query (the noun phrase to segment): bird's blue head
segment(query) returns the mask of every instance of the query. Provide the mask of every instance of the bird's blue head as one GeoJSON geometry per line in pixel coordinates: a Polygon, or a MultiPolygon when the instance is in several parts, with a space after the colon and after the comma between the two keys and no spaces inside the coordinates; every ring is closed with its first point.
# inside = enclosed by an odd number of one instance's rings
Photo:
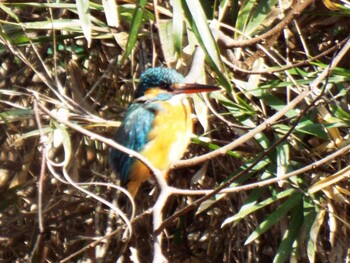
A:
{"type": "Polygon", "coordinates": [[[144,95],[146,91],[150,88],[157,87],[162,88],[160,89],[170,90],[171,86],[175,84],[179,84],[184,83],[184,77],[179,73],[176,70],[167,68],[159,67],[155,67],[157,68],[150,68],[145,71],[141,76],[139,86],[136,92],[135,97],[136,99],[144,95]]]}

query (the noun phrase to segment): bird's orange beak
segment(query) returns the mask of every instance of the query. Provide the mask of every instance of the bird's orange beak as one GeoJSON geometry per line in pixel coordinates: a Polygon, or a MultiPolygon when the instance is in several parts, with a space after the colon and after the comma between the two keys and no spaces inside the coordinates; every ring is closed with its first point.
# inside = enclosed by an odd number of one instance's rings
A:
{"type": "Polygon", "coordinates": [[[188,94],[206,92],[210,92],[214,91],[221,90],[221,88],[213,85],[209,85],[193,83],[182,83],[180,84],[175,84],[171,86],[173,95],[174,94],[188,94]]]}

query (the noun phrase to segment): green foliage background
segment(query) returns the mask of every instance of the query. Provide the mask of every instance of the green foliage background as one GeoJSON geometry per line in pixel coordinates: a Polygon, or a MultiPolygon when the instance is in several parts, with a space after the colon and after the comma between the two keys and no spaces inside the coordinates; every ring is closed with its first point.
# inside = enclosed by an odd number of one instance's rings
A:
{"type": "MultiPolygon", "coordinates": [[[[196,135],[186,157],[191,158],[222,147],[240,138],[283,109],[288,109],[283,117],[267,126],[247,141],[202,165],[175,170],[169,181],[172,186],[188,189],[214,189],[226,183],[233,193],[215,195],[182,214],[166,228],[163,252],[170,262],[284,262],[291,259],[300,262],[336,262],[349,258],[349,159],[348,154],[350,113],[348,92],[350,76],[349,52],[345,53],[332,71],[327,70],[348,46],[350,6],[344,1],[334,2],[326,1],[227,0],[219,1],[179,0],[167,1],[93,1],[72,1],[0,2],[0,258],[1,262],[95,262],[114,262],[118,259],[133,260],[137,256],[140,262],[150,262],[152,258],[152,221],[146,210],[154,205],[157,195],[149,196],[151,186],[146,185],[136,200],[138,216],[130,222],[134,229],[132,237],[127,239],[125,220],[108,207],[67,181],[66,174],[75,182],[91,183],[82,187],[111,202],[116,199],[117,189],[98,184],[102,182],[117,185],[118,181],[108,167],[108,146],[96,137],[84,135],[78,130],[63,124],[61,120],[68,120],[75,125],[110,139],[113,135],[134,93],[140,73],[149,66],[166,66],[175,68],[190,80],[219,85],[224,91],[211,94],[209,116],[202,110],[203,100],[195,98],[194,105],[199,121],[196,125],[196,135]],[[290,107],[290,102],[309,88],[313,90],[294,107],[290,107]],[[250,184],[279,177],[285,180],[257,185],[250,184]]],[[[195,196],[172,196],[164,210],[165,219],[199,199],[195,196]]],[[[128,202],[118,206],[129,217],[128,202]]]]}

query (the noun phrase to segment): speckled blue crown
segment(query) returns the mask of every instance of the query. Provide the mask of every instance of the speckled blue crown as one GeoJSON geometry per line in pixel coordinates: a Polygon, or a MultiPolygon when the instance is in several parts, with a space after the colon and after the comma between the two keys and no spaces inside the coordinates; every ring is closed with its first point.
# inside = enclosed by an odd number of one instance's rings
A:
{"type": "Polygon", "coordinates": [[[136,98],[143,96],[146,90],[151,87],[155,87],[160,86],[169,85],[177,83],[183,83],[184,81],[184,77],[175,70],[173,69],[158,67],[154,68],[150,68],[148,69],[143,73],[141,75],[139,86],[136,92],[135,97],[136,98]]]}

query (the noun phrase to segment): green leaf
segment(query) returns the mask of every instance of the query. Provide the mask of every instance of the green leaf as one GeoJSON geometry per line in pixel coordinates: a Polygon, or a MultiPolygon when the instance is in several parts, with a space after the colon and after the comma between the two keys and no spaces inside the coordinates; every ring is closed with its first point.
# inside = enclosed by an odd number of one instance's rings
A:
{"type": "MultiPolygon", "coordinates": [[[[282,88],[297,84],[300,85],[309,85],[315,78],[313,77],[311,77],[307,79],[296,79],[295,82],[287,81],[282,82],[279,80],[275,80],[268,82],[265,84],[260,86],[260,88],[265,89],[278,88],[282,88]]],[[[350,80],[350,76],[340,75],[335,75],[337,76],[332,76],[327,79],[328,81],[328,83],[333,83],[335,84],[349,81],[350,80]]]]}
{"type": "Polygon", "coordinates": [[[225,14],[225,13],[230,5],[232,1],[228,0],[222,0],[224,1],[220,1],[219,5],[218,20],[221,21],[225,14]]]}
{"type": "Polygon", "coordinates": [[[335,116],[336,117],[343,119],[347,121],[350,121],[350,113],[344,110],[338,105],[334,105],[330,104],[329,107],[331,108],[332,112],[335,116]]]}
{"type": "Polygon", "coordinates": [[[0,4],[0,9],[1,9],[11,17],[17,22],[19,22],[19,19],[17,15],[9,8],[1,3],[0,4]]]}
{"type": "Polygon", "coordinates": [[[92,26],[90,13],[89,8],[89,1],[87,0],[76,0],[77,9],[79,17],[79,21],[80,20],[83,33],[88,43],[88,46],[92,45],[91,44],[91,32],[92,26]]]}
{"type": "MultiPolygon", "coordinates": [[[[308,244],[306,248],[305,247],[301,247],[300,250],[304,252],[305,252],[305,248],[307,251],[308,256],[310,262],[314,262],[314,258],[316,254],[316,244],[312,241],[316,241],[311,230],[317,216],[317,207],[315,204],[314,200],[310,198],[304,198],[304,202],[303,217],[304,217],[303,230],[305,237],[305,239],[308,244]],[[310,255],[309,252],[309,247],[310,249],[310,255]]],[[[301,242],[299,243],[304,243],[304,240],[301,242]]]]}
{"type": "Polygon", "coordinates": [[[228,224],[234,223],[233,226],[238,225],[236,224],[248,214],[242,216],[243,212],[243,211],[247,211],[257,205],[257,200],[262,196],[263,190],[261,189],[256,189],[251,192],[238,213],[238,214],[235,215],[231,217],[225,219],[221,226],[221,228],[228,224]],[[236,216],[239,214],[240,214],[238,217],[236,216]]]}
{"type": "Polygon", "coordinates": [[[254,12],[251,15],[251,16],[250,20],[245,29],[244,33],[250,36],[254,35],[257,31],[257,30],[262,24],[268,16],[273,8],[277,1],[278,0],[267,0],[265,1],[258,1],[257,0],[258,4],[256,8],[254,8],[254,12]]]}
{"type": "MultiPolygon", "coordinates": [[[[249,20],[250,16],[250,14],[254,6],[255,0],[247,0],[242,3],[242,6],[238,14],[238,17],[236,23],[236,29],[242,32],[244,32],[249,20]]],[[[241,34],[235,32],[236,38],[241,38],[241,34]]]]}
{"type": "MultiPolygon", "coordinates": [[[[257,133],[254,137],[256,141],[260,144],[263,149],[268,149],[272,144],[268,137],[265,133],[257,133]]],[[[243,124],[248,127],[254,127],[256,126],[254,122],[250,119],[245,119],[247,120],[243,120],[242,123],[243,124]]],[[[274,157],[273,159],[275,159],[274,157]]]]}
{"type": "Polygon", "coordinates": [[[259,237],[273,226],[298,204],[302,197],[302,193],[298,192],[294,192],[287,201],[282,204],[257,227],[248,238],[245,243],[245,245],[246,245],[252,242],[259,237]]]}
{"type": "Polygon", "coordinates": [[[229,99],[223,94],[218,92],[214,92],[210,94],[210,98],[219,100],[222,104],[222,105],[226,107],[235,118],[242,119],[242,117],[246,118],[247,116],[246,115],[254,116],[257,114],[256,113],[252,107],[247,103],[239,103],[241,104],[236,103],[229,99]]]}
{"type": "MultiPolygon", "coordinates": [[[[325,127],[335,127],[340,125],[341,124],[329,125],[317,123],[309,123],[312,121],[308,120],[299,123],[295,129],[298,132],[303,134],[304,135],[308,134],[313,135],[325,140],[330,139],[325,131],[325,127]]],[[[291,127],[283,124],[277,124],[273,126],[276,130],[284,133],[290,130],[291,127]]]]}
{"type": "Polygon", "coordinates": [[[182,51],[183,33],[184,26],[182,14],[182,7],[181,0],[173,0],[173,14],[172,25],[173,31],[172,29],[175,47],[176,52],[181,55],[182,51]]]}
{"type": "MultiPolygon", "coordinates": [[[[290,154],[289,144],[285,141],[284,141],[276,147],[276,151],[277,155],[276,164],[277,167],[276,172],[276,176],[279,177],[280,177],[288,173],[288,169],[290,162],[290,154]]],[[[277,134],[277,139],[279,139],[282,137],[278,135],[277,134]]]]}
{"type": "MultiPolygon", "coordinates": [[[[192,140],[192,142],[198,144],[208,147],[208,149],[212,150],[216,150],[223,147],[211,142],[208,142],[208,140],[204,140],[200,137],[194,137],[192,140]]],[[[233,151],[227,151],[226,154],[227,155],[237,158],[241,158],[243,156],[237,152],[233,151]]]]}
{"type": "MultiPolygon", "coordinates": [[[[279,111],[287,106],[285,102],[281,100],[269,92],[267,91],[263,91],[260,97],[259,95],[260,100],[261,99],[268,105],[277,111],[279,111]]],[[[291,118],[295,117],[299,115],[299,113],[293,109],[292,109],[286,113],[285,116],[289,118],[291,118]]]]}
{"type": "MultiPolygon", "coordinates": [[[[251,171],[251,172],[246,174],[246,175],[239,178],[233,183],[228,187],[233,188],[240,185],[246,181],[253,176],[256,171],[259,171],[265,167],[269,163],[264,159],[263,158],[251,171]]],[[[227,196],[225,195],[227,194],[219,194],[215,196],[208,200],[207,200],[200,205],[196,213],[197,214],[201,213],[209,208],[218,201],[227,196]]],[[[247,167],[251,164],[248,162],[246,163],[240,167],[240,169],[236,171],[225,180],[229,180],[234,177],[241,171],[247,169],[247,167]]]]}
{"type": "MultiPolygon", "coordinates": [[[[8,110],[1,112],[0,113],[0,123],[3,122],[11,122],[18,121],[26,119],[30,119],[33,117],[34,113],[34,111],[33,110],[28,108],[29,109],[16,109],[8,110]]],[[[1,95],[1,90],[0,93],[1,95]]]]}
{"type": "Polygon", "coordinates": [[[269,198],[259,203],[255,203],[251,202],[241,207],[240,211],[232,217],[228,218],[223,222],[222,227],[227,224],[238,221],[244,218],[248,215],[262,208],[275,202],[279,200],[297,193],[297,191],[293,189],[289,189],[277,194],[278,195],[269,198]]]}
{"type": "Polygon", "coordinates": [[[17,138],[15,142],[17,142],[24,139],[36,136],[40,136],[42,134],[52,133],[54,130],[53,131],[52,127],[44,127],[40,129],[42,130],[32,130],[28,132],[23,134],[17,138]]]}
{"type": "Polygon", "coordinates": [[[220,84],[224,86],[226,89],[231,91],[232,89],[231,83],[229,82],[224,74],[224,67],[222,62],[220,56],[219,50],[216,44],[216,42],[208,25],[207,18],[205,14],[201,5],[200,1],[196,0],[182,0],[186,2],[182,5],[188,8],[184,8],[185,14],[191,25],[196,37],[206,56],[207,61],[214,70],[218,77],[220,84]]]}
{"type": "Polygon", "coordinates": [[[140,0],[134,11],[132,20],[131,25],[130,32],[125,51],[124,52],[123,58],[121,59],[120,64],[123,64],[126,58],[127,59],[128,58],[136,44],[137,39],[141,24],[145,6],[147,0],[140,0]]]}
{"type": "Polygon", "coordinates": [[[290,218],[288,227],[285,231],[278,249],[273,262],[276,263],[283,263],[287,261],[289,255],[292,253],[293,249],[293,244],[296,240],[300,233],[301,228],[303,223],[303,209],[302,202],[299,202],[295,207],[295,208],[291,210],[291,218],[290,218]]]}
{"type": "Polygon", "coordinates": [[[327,134],[324,129],[324,125],[322,124],[317,123],[307,124],[299,123],[301,124],[297,125],[296,129],[298,132],[302,132],[304,133],[313,135],[326,140],[327,139],[329,138],[327,134]]]}

